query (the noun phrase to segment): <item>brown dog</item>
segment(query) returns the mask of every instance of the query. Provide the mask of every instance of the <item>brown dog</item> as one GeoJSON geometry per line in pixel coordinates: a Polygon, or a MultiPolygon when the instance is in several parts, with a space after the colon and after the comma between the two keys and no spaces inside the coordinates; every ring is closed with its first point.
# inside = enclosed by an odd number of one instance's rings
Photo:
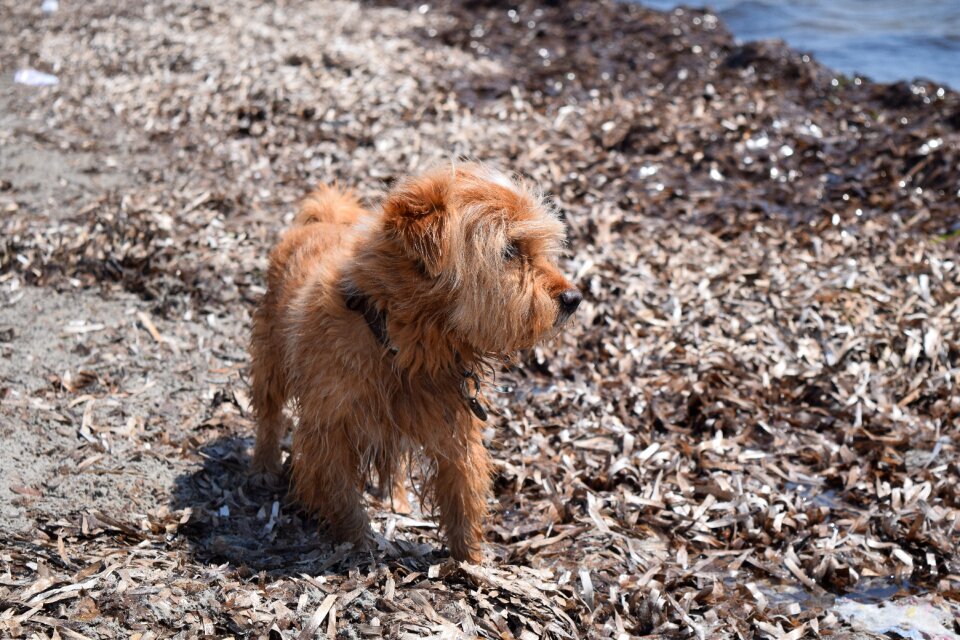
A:
{"type": "Polygon", "coordinates": [[[299,420],[292,446],[292,489],[306,508],[326,519],[335,537],[361,545],[368,541],[369,523],[361,498],[368,469],[375,468],[381,485],[404,496],[402,470],[409,454],[422,450],[436,469],[426,488],[438,508],[453,558],[475,562],[481,560],[482,528],[489,490],[491,465],[480,434],[486,416],[480,388],[485,365],[551,336],[579,305],[582,295],[557,270],[556,257],[564,239],[564,226],[536,193],[523,184],[475,164],[444,168],[400,183],[388,194],[378,215],[364,210],[351,193],[324,186],[307,198],[292,227],[271,254],[266,295],[255,314],[251,346],[253,399],[259,423],[254,465],[259,472],[278,473],[281,466],[280,441],[289,425],[281,410],[288,399],[294,399],[299,420]]]}

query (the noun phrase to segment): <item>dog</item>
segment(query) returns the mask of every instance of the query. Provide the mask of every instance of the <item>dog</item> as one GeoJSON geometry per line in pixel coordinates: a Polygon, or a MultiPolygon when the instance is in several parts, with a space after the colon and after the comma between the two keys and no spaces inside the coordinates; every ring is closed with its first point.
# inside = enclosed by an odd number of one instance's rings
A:
{"type": "Polygon", "coordinates": [[[383,490],[405,502],[404,469],[413,453],[425,454],[432,470],[423,489],[435,507],[453,559],[476,563],[482,560],[483,526],[491,484],[491,462],[480,434],[488,415],[482,389],[490,366],[555,335],[581,302],[581,292],[560,273],[556,261],[565,241],[565,227],[552,208],[531,185],[478,164],[465,163],[438,168],[418,177],[402,179],[389,191],[377,213],[366,210],[350,190],[323,186],[308,196],[290,228],[270,254],[266,294],[254,314],[251,347],[252,400],[259,426],[252,465],[257,473],[281,474],[280,442],[291,426],[282,409],[291,398],[298,418],[290,458],[291,493],[308,510],[325,520],[334,539],[365,547],[372,540],[362,492],[373,470],[383,490]]]}

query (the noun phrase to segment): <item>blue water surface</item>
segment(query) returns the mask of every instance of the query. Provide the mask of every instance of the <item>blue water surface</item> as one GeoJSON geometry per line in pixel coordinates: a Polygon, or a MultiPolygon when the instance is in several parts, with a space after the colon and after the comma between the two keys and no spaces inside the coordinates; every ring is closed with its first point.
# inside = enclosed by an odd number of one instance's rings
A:
{"type": "Polygon", "coordinates": [[[781,38],[795,48],[812,52],[820,62],[848,75],[860,74],[878,81],[887,82],[925,78],[960,90],[960,0],[689,0],[681,3],[674,0],[636,0],[642,5],[664,10],[681,5],[710,7],[723,19],[739,41],[781,38]]]}

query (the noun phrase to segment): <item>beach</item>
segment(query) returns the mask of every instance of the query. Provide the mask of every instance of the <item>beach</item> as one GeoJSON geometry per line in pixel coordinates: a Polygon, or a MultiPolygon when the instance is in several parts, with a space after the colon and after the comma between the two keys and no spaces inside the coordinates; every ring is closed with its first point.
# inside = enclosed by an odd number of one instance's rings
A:
{"type": "Polygon", "coordinates": [[[913,602],[955,635],[960,609],[960,466],[960,261],[960,94],[930,82],[879,84],[837,73],[779,41],[737,43],[720,19],[702,10],[660,11],[602,0],[562,3],[211,2],[65,3],[56,11],[4,0],[0,61],[0,448],[0,633],[18,637],[417,637],[886,637],[852,612],[859,605],[913,602]],[[312,185],[337,180],[374,205],[394,180],[460,156],[526,175],[549,194],[569,228],[561,268],[584,293],[582,306],[561,336],[498,371],[486,440],[497,466],[485,564],[451,562],[429,514],[371,509],[379,548],[367,554],[331,545],[288,495],[247,478],[254,428],[247,375],[250,314],[263,292],[268,251],[312,185]],[[15,72],[28,67],[57,78],[52,87],[15,83],[15,72]]]}

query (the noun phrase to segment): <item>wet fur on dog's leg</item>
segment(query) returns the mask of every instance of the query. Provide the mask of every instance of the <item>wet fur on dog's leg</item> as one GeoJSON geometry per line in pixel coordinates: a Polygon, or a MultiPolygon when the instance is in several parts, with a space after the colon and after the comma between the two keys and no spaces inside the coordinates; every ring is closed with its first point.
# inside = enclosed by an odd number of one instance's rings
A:
{"type": "Polygon", "coordinates": [[[381,454],[376,458],[377,482],[375,489],[375,495],[386,508],[398,514],[408,514],[412,510],[407,494],[407,489],[405,481],[409,472],[409,467],[406,456],[400,455],[387,455],[381,454]]]}
{"type": "Polygon", "coordinates": [[[351,542],[359,548],[365,547],[371,539],[369,520],[362,500],[362,484],[364,479],[361,472],[360,459],[355,446],[348,436],[347,427],[316,424],[303,425],[294,433],[292,469],[292,486],[297,497],[307,510],[321,516],[325,521],[333,538],[340,542],[351,542]]]}
{"type": "MultiPolygon", "coordinates": [[[[278,361],[261,351],[262,347],[271,343],[268,339],[254,337],[255,346],[251,374],[253,381],[253,390],[252,403],[257,420],[258,429],[252,467],[252,471],[257,474],[278,477],[282,471],[280,442],[286,435],[291,425],[289,420],[283,413],[283,408],[286,401],[286,384],[284,372],[278,361]]],[[[259,318],[254,331],[267,332],[271,325],[268,318],[259,318]]]]}
{"type": "Polygon", "coordinates": [[[430,481],[431,497],[439,509],[441,527],[446,534],[452,557],[457,560],[479,563],[482,559],[483,523],[488,512],[487,503],[490,492],[490,480],[492,469],[489,456],[483,445],[479,425],[475,424],[469,431],[465,441],[428,451],[436,466],[436,473],[430,481]]]}

